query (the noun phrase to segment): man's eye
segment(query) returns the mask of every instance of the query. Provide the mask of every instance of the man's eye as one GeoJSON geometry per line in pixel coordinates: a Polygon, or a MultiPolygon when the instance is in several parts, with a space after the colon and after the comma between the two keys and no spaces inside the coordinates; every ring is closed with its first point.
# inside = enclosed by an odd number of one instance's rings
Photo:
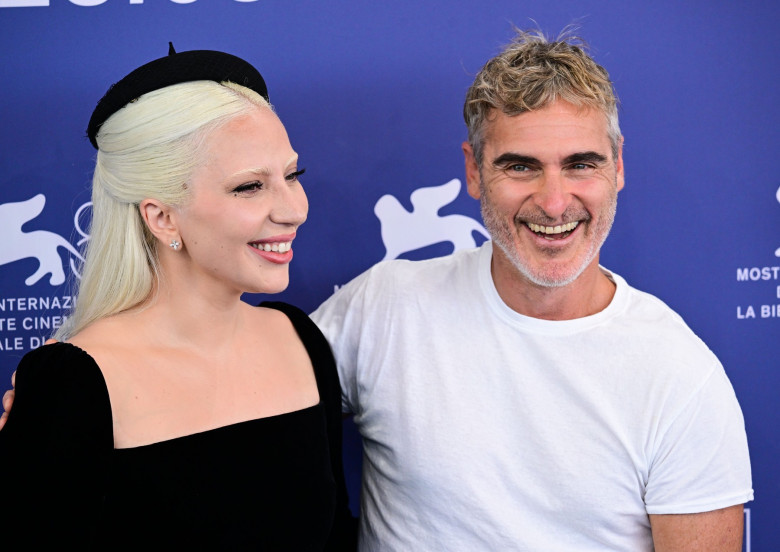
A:
{"type": "Polygon", "coordinates": [[[592,164],[588,163],[575,163],[569,166],[565,169],[570,172],[571,175],[589,176],[595,172],[597,167],[592,164]]]}
{"type": "Polygon", "coordinates": [[[519,164],[515,164],[508,166],[506,170],[510,172],[527,172],[531,170],[527,165],[519,164]]]}

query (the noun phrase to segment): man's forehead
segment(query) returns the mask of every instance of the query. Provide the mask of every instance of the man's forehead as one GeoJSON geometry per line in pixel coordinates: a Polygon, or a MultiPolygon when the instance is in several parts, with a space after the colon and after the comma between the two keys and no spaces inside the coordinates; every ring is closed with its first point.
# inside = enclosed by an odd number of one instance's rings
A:
{"type": "Polygon", "coordinates": [[[607,115],[589,106],[575,106],[566,102],[557,102],[546,107],[517,114],[507,114],[493,108],[485,123],[484,147],[489,150],[513,148],[541,148],[545,150],[559,150],[584,149],[597,151],[603,149],[608,150],[610,146],[607,115]]]}
{"type": "Polygon", "coordinates": [[[609,118],[605,112],[589,105],[576,105],[563,100],[559,100],[538,108],[517,113],[504,111],[493,107],[487,114],[485,121],[486,127],[489,129],[498,125],[522,126],[532,124],[538,124],[546,122],[553,123],[565,120],[573,120],[607,126],[609,118]]]}

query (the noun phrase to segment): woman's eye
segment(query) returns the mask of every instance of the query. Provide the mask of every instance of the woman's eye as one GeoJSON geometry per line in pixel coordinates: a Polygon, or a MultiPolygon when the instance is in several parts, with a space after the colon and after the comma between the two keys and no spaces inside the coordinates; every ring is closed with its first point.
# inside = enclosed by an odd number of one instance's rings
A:
{"type": "Polygon", "coordinates": [[[304,167],[303,169],[297,170],[289,174],[284,178],[289,181],[294,181],[298,180],[299,177],[305,173],[306,169],[304,167]]]}
{"type": "Polygon", "coordinates": [[[242,193],[254,192],[262,188],[262,183],[258,181],[254,181],[249,183],[243,184],[233,189],[233,193],[236,195],[242,193]]]}

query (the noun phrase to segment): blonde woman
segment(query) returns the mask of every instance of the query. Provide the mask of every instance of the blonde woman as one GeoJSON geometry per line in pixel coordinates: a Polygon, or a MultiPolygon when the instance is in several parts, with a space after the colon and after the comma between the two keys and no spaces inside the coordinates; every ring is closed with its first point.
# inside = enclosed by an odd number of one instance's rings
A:
{"type": "Polygon", "coordinates": [[[308,203],[299,179],[303,171],[282,124],[270,106],[264,79],[249,63],[228,54],[211,51],[173,52],[137,69],[110,88],[94,111],[87,134],[98,151],[93,182],[93,222],[75,310],[51,343],[24,356],[17,371],[14,407],[0,436],[0,473],[12,476],[4,487],[6,536],[27,548],[48,544],[111,549],[174,546],[178,549],[346,550],[355,547],[341,463],[341,421],[338,377],[328,344],[308,317],[293,306],[275,303],[253,308],[240,300],[242,293],[277,293],[286,288],[296,232],[306,218],[308,203]]]}

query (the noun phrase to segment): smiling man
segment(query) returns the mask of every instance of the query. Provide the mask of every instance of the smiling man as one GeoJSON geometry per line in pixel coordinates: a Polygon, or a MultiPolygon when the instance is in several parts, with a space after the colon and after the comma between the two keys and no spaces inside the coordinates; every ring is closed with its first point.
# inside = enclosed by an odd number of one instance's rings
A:
{"type": "Polygon", "coordinates": [[[480,71],[468,93],[464,111],[470,139],[463,145],[469,194],[481,201],[483,218],[493,240],[479,248],[424,262],[392,261],[379,264],[341,289],[312,315],[332,343],[341,374],[344,410],[353,413],[364,442],[361,550],[740,551],[742,540],[744,503],[753,497],[744,422],[734,392],[719,361],[672,310],[658,299],[631,287],[618,275],[599,265],[599,252],[613,222],[624,173],[616,100],[607,72],[573,38],[550,42],[534,32],[524,33],[480,71]]]}
{"type": "Polygon", "coordinates": [[[497,248],[492,259],[494,282],[503,300],[516,311],[539,318],[557,320],[579,318],[600,311],[608,305],[616,287],[598,268],[598,253],[609,232],[616,213],[617,193],[623,186],[623,164],[619,138],[615,155],[611,151],[606,116],[595,108],[574,105],[564,100],[557,100],[541,108],[514,116],[501,112],[488,114],[486,144],[480,149],[483,159],[477,160],[474,147],[468,142],[464,143],[469,194],[481,200],[483,219],[497,248]],[[521,288],[516,285],[519,280],[527,284],[521,288]]]}

